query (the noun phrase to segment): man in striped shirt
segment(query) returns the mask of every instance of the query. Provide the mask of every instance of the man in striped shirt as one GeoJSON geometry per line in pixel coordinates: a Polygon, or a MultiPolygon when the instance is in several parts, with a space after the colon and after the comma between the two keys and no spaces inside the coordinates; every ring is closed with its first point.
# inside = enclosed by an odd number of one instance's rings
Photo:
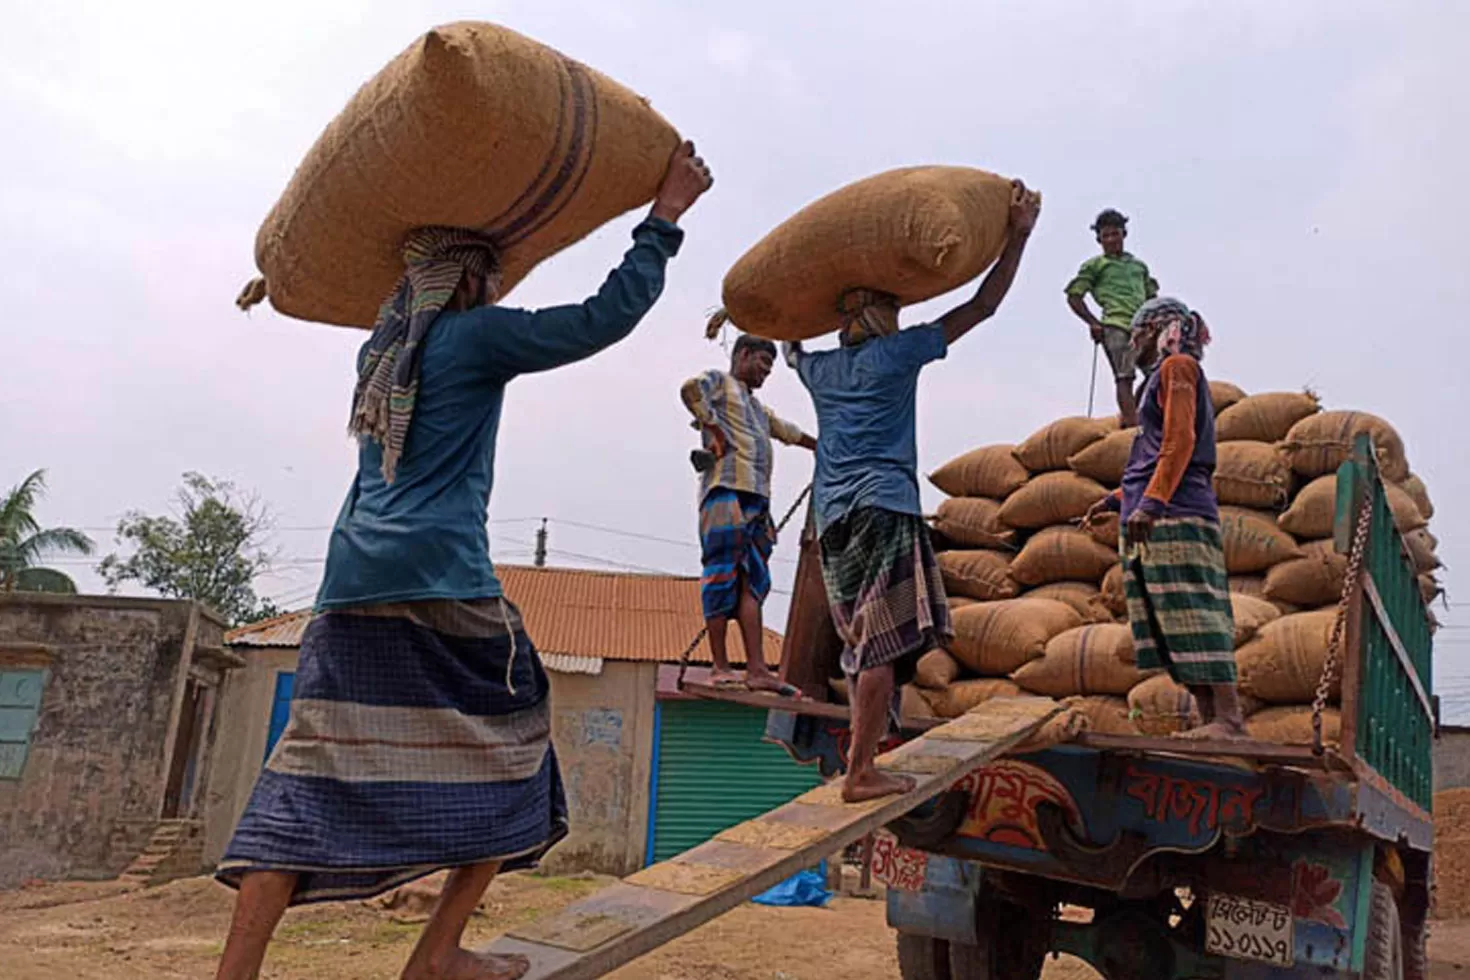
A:
{"type": "Polygon", "coordinates": [[[696,453],[696,465],[701,467],[700,533],[702,550],[702,600],[714,666],[710,682],[717,687],[744,687],[797,697],[798,690],[781,682],[766,666],[763,657],[762,605],[771,587],[768,559],[776,538],[770,511],[770,479],[772,467],[772,439],[815,451],[816,440],[769,410],[753,395],[771,373],[776,351],[773,342],[742,334],[733,347],[730,371],[710,370],[684,383],[680,394],[703,438],[704,453],[696,453]],[[737,619],[746,654],[747,672],[743,680],[729,668],[726,639],[727,625],[732,617],[737,619]]]}

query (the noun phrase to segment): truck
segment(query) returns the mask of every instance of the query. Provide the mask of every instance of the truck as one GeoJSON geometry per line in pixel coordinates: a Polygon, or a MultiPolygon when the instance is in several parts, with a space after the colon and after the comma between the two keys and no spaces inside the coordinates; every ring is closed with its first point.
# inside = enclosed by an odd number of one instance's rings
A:
{"type": "MultiPolygon", "coordinates": [[[[1090,734],[1036,753],[999,757],[874,834],[871,847],[873,876],[883,882],[903,980],[1038,980],[1047,954],[1070,953],[1087,962],[1109,980],[1299,980],[1334,977],[1368,980],[1427,980],[1426,927],[1431,895],[1432,747],[1438,716],[1432,688],[1432,625],[1411,560],[1393,521],[1371,442],[1363,435],[1337,473],[1335,548],[1350,559],[1341,605],[1341,632],[1326,670],[1341,672],[1341,739],[1307,745],[1090,734]]],[[[829,707],[829,680],[838,677],[841,646],[829,619],[811,523],[804,537],[783,654],[782,677],[815,700],[812,708],[787,707],[769,712],[766,736],[830,777],[843,772],[849,740],[846,722],[829,707]]],[[[895,745],[920,734],[926,723],[907,722],[891,741],[895,745]]]]}

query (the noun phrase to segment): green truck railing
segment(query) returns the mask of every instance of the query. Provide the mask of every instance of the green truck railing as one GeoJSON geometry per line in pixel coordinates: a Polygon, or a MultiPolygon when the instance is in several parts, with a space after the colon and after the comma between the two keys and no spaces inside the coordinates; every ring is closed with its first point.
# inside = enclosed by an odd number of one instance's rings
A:
{"type": "Polygon", "coordinates": [[[1436,724],[1432,682],[1432,636],[1430,618],[1420,590],[1416,568],[1394,523],[1371,438],[1359,434],[1352,455],[1338,470],[1335,524],[1336,551],[1349,556],[1365,500],[1371,500],[1368,529],[1360,574],[1349,586],[1343,649],[1341,756],[1361,772],[1364,764],[1410,801],[1427,811],[1432,807],[1432,745],[1436,724]]]}

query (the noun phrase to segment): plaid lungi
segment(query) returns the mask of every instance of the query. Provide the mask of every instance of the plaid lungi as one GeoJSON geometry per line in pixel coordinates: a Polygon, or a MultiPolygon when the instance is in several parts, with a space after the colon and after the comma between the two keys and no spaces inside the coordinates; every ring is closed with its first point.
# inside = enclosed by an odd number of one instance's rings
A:
{"type": "Polygon", "coordinates": [[[773,545],[774,528],[770,514],[768,497],[716,486],[705,496],[700,509],[700,533],[702,552],[701,598],[705,619],[734,616],[744,586],[759,603],[769,595],[771,584],[768,561],[773,545]]]}
{"type": "Polygon", "coordinates": [[[1125,593],[1139,669],[1165,667],[1176,682],[1187,685],[1228,684],[1236,682],[1233,616],[1219,524],[1202,518],[1165,518],[1157,521],[1145,546],[1124,546],[1125,593]]]}
{"type": "Polygon", "coordinates": [[[502,599],[466,601],[431,601],[360,607],[317,615],[303,636],[288,723],[263,770],[216,874],[223,883],[237,887],[243,874],[258,870],[294,871],[299,875],[291,903],[366,898],[443,868],[500,860],[503,871],[528,867],[568,832],[567,811],[560,773],[550,741],[549,683],[514,605],[502,599]]]}
{"type": "Polygon", "coordinates": [[[927,529],[919,516],[877,508],[858,508],[828,527],[821,536],[822,571],[835,628],[844,643],[841,666],[850,678],[867,669],[890,663],[894,665],[899,686],[912,680],[919,656],[953,638],[953,626],[939,570],[927,529]]]}

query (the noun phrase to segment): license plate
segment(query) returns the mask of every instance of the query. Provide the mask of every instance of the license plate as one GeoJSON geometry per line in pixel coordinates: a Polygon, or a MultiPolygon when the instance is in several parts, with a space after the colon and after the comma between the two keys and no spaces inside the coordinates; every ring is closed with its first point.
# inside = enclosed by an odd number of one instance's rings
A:
{"type": "Polygon", "coordinates": [[[927,853],[901,846],[893,835],[883,830],[874,834],[871,862],[871,870],[873,877],[887,888],[900,891],[918,892],[923,887],[927,865],[927,853]]]}
{"type": "Polygon", "coordinates": [[[1291,966],[1294,961],[1294,932],[1292,915],[1286,906],[1223,894],[1211,894],[1208,899],[1206,921],[1206,953],[1258,961],[1278,966],[1291,966]]]}

